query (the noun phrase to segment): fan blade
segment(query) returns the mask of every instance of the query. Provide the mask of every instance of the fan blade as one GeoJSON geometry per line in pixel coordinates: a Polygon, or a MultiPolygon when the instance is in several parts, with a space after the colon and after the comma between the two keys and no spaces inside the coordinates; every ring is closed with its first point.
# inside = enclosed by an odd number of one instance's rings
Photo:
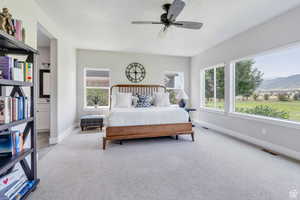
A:
{"type": "Polygon", "coordinates": [[[185,2],[182,0],[174,0],[174,1],[171,6],[168,12],[168,16],[167,16],[169,21],[174,22],[179,15],[182,11],[185,6],[185,2]]]}
{"type": "Polygon", "coordinates": [[[147,21],[146,21],[132,21],[132,24],[164,24],[161,22],[147,21]]]}
{"type": "Polygon", "coordinates": [[[171,24],[174,25],[177,27],[191,29],[201,29],[203,25],[203,23],[196,22],[184,21],[177,21],[174,23],[171,24]]]}

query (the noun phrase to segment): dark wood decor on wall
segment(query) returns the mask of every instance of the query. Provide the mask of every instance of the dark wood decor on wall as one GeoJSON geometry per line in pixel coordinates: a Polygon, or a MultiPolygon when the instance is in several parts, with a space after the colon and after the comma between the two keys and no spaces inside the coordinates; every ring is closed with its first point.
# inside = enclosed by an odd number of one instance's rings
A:
{"type": "Polygon", "coordinates": [[[48,69],[41,69],[39,72],[39,97],[42,98],[50,98],[50,70],[48,69]]]}
{"type": "Polygon", "coordinates": [[[146,70],[145,70],[144,66],[139,63],[132,63],[128,65],[125,72],[127,79],[133,83],[138,83],[145,79],[146,74],[146,70]]]}

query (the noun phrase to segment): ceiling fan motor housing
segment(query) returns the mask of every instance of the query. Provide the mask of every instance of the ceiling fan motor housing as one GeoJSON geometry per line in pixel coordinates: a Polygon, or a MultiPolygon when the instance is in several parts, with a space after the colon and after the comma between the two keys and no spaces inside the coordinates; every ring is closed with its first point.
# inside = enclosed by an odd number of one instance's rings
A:
{"type": "Polygon", "coordinates": [[[161,16],[161,22],[165,24],[167,26],[171,25],[170,24],[169,20],[168,19],[168,12],[171,6],[171,4],[164,4],[162,7],[164,11],[165,9],[166,13],[163,13],[161,16]]]}
{"type": "Polygon", "coordinates": [[[166,13],[165,13],[161,15],[161,22],[166,25],[170,24],[169,23],[168,16],[167,18],[168,14],[166,13]]]}

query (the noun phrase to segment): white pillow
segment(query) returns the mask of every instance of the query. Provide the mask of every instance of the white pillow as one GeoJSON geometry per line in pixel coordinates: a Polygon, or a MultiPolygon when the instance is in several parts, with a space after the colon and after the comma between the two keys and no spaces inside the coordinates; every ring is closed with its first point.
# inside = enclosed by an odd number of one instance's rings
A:
{"type": "Polygon", "coordinates": [[[154,105],[160,107],[170,106],[170,100],[169,93],[154,93],[154,105]]]}
{"type": "Polygon", "coordinates": [[[114,107],[123,108],[130,108],[132,105],[132,93],[116,93],[116,103],[114,107]]]}

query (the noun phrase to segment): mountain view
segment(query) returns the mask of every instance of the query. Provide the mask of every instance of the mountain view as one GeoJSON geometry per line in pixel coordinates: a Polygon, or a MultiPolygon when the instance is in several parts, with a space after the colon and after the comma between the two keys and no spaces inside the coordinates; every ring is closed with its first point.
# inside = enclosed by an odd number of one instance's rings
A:
{"type": "Polygon", "coordinates": [[[298,75],[287,76],[289,77],[283,77],[266,80],[265,79],[259,87],[258,90],[270,90],[287,89],[300,89],[300,74],[296,74],[298,75]]]}

